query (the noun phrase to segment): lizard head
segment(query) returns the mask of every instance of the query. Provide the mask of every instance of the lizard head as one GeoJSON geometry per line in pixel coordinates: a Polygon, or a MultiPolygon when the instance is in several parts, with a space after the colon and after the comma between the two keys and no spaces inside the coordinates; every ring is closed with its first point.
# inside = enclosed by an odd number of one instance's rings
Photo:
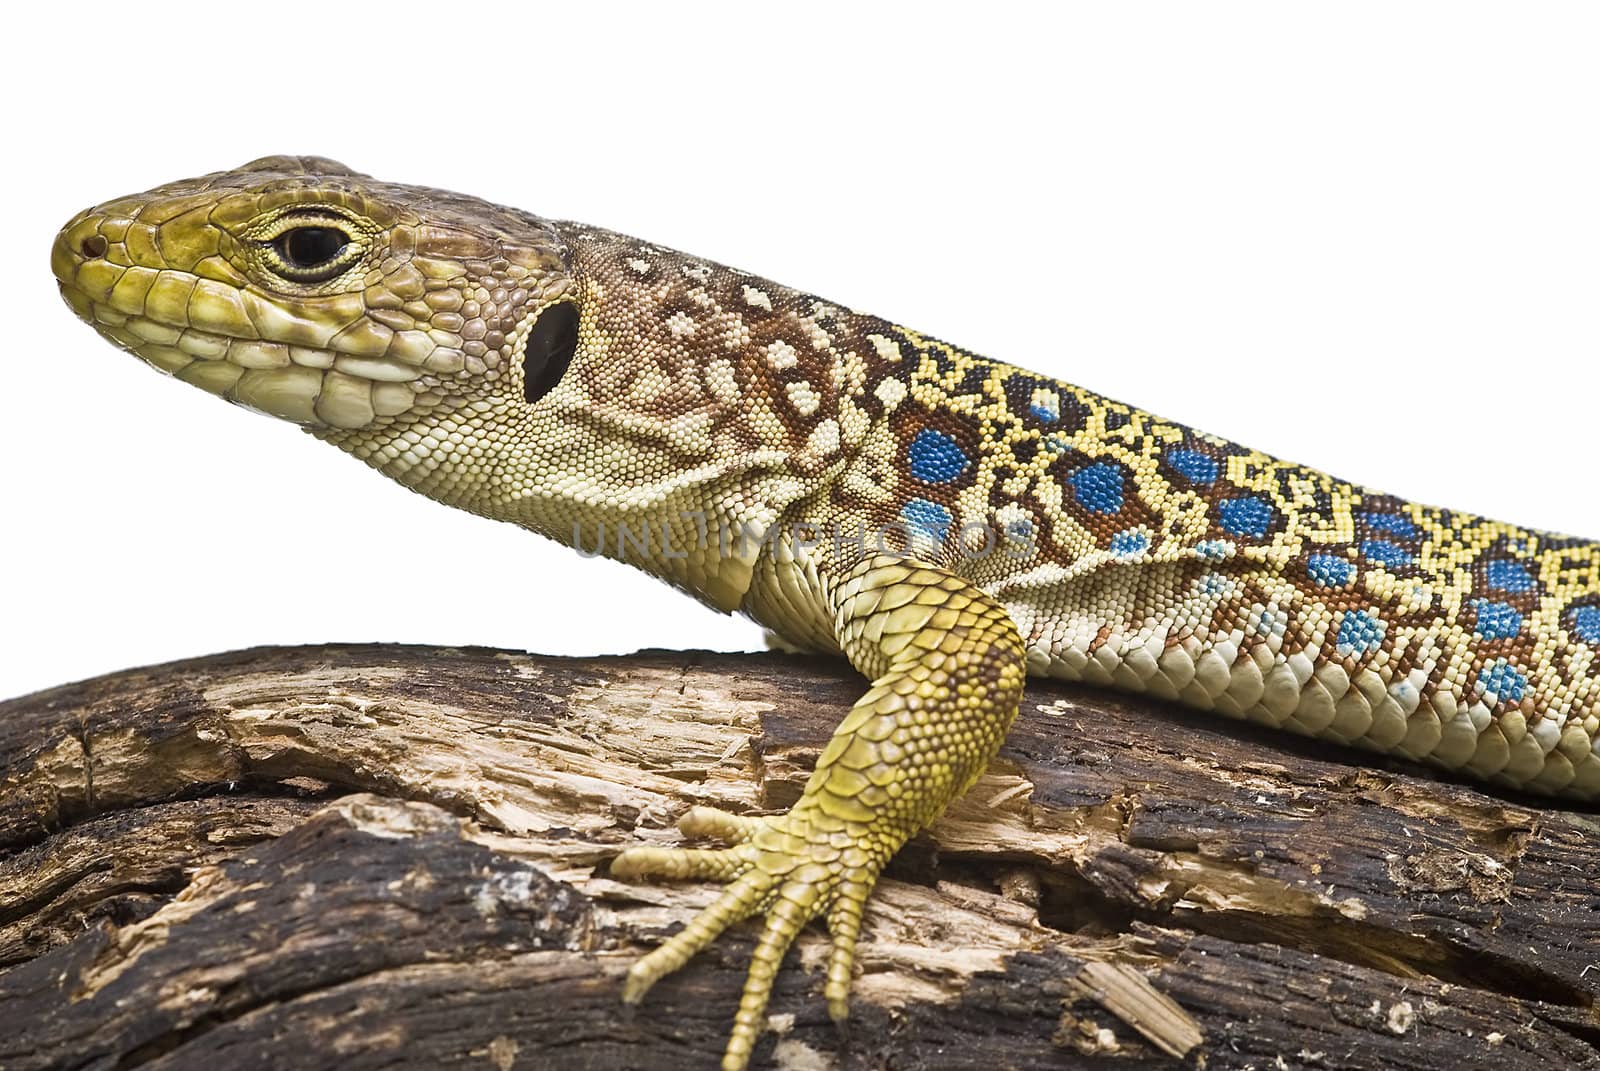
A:
{"type": "MultiPolygon", "coordinates": [[[[300,425],[435,500],[526,526],[568,543],[581,538],[576,527],[710,510],[756,524],[771,518],[794,482],[777,470],[808,442],[819,466],[839,434],[826,403],[836,383],[832,356],[804,296],[753,287],[758,280],[596,229],[559,223],[443,190],[379,182],[324,158],[277,156],[96,205],[68,221],[53,243],[52,266],[67,304],[106,338],[166,373],[232,402],[300,425]],[[777,413],[766,399],[792,397],[801,408],[777,413]]],[[[645,564],[725,605],[737,594],[714,576],[725,563],[645,564]]]]}
{"type": "Polygon", "coordinates": [[[528,401],[560,380],[562,358],[571,356],[577,324],[562,247],[550,228],[534,217],[433,190],[382,184],[322,158],[277,156],[102,204],[79,214],[62,229],[52,249],[52,267],[69,307],[111,341],[165,372],[237,404],[297,423],[329,438],[368,437],[377,429],[409,425],[467,406],[494,406],[500,398],[528,401]]]}

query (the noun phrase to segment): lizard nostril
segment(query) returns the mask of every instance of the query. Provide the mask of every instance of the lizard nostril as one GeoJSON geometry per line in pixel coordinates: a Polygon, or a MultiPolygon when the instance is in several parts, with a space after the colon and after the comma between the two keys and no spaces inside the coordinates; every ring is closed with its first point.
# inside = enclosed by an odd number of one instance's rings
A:
{"type": "Polygon", "coordinates": [[[86,237],[80,244],[80,251],[86,259],[96,259],[102,257],[107,253],[109,244],[105,237],[97,234],[86,237]]]}

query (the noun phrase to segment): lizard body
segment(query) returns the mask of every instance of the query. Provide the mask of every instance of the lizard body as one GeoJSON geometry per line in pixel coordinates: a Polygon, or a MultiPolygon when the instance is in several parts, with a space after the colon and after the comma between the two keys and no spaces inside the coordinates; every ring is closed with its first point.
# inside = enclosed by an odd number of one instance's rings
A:
{"type": "Polygon", "coordinates": [[[1600,545],[1397,500],[724,266],[582,224],[556,222],[440,190],[381,183],[320,158],[272,157],[90,208],[61,230],[51,260],[68,305],[110,339],[157,367],[230,400],[294,422],[428,497],[632,563],[724,611],[743,611],[794,647],[843,654],[873,682],[822,755],[801,799],[789,813],[751,819],[695,808],[682,828],[733,842],[717,850],[630,849],[613,864],[617,873],[724,879],[724,896],[629,973],[629,1002],[742,917],[766,916],[724,1065],[747,1063],[779,960],[802,925],[823,916],[835,938],[824,995],[842,1022],[863,903],[886,860],[979,776],[1015,716],[1026,672],[1144,691],[1223,714],[1427,762],[1518,789],[1579,799],[1600,799],[1600,545]]]}

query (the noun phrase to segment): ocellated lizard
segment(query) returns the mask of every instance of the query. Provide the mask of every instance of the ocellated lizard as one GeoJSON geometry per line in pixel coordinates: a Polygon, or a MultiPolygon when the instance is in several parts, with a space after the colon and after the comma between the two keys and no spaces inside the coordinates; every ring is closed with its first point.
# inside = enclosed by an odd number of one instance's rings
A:
{"type": "Polygon", "coordinates": [[[872,682],[828,745],[794,808],[765,818],[691,810],[682,831],[731,841],[724,850],[629,849],[614,862],[615,873],[727,881],[717,902],[630,971],[623,998],[631,1002],[739,919],[765,917],[723,1066],[747,1064],[781,958],[802,925],[821,916],[833,933],[824,996],[842,1023],[863,907],[885,861],[978,778],[1014,719],[1027,672],[1138,690],[1235,717],[1423,761],[1518,789],[1587,800],[1600,795],[1600,546],[1398,500],[747,274],[643,241],[438,190],[378,182],[325,159],[279,156],[102,204],[71,219],[55,243],[51,260],[67,304],[111,341],[207,392],[295,423],[428,497],[635,564],[723,611],[742,611],[795,647],[843,654],[872,682]]]}

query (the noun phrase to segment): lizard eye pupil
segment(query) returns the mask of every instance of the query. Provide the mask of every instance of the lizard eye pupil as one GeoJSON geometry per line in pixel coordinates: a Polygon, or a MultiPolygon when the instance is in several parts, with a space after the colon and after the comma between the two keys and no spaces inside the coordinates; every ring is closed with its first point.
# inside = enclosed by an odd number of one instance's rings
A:
{"type": "Polygon", "coordinates": [[[529,332],[522,359],[525,398],[530,403],[537,402],[554,388],[566,371],[575,352],[579,340],[578,329],[579,319],[576,306],[569,302],[563,302],[548,307],[541,312],[529,332]]]}
{"type": "Polygon", "coordinates": [[[314,270],[337,258],[350,242],[349,236],[337,228],[317,226],[294,227],[280,235],[273,243],[278,253],[290,267],[304,271],[314,270]]]}

